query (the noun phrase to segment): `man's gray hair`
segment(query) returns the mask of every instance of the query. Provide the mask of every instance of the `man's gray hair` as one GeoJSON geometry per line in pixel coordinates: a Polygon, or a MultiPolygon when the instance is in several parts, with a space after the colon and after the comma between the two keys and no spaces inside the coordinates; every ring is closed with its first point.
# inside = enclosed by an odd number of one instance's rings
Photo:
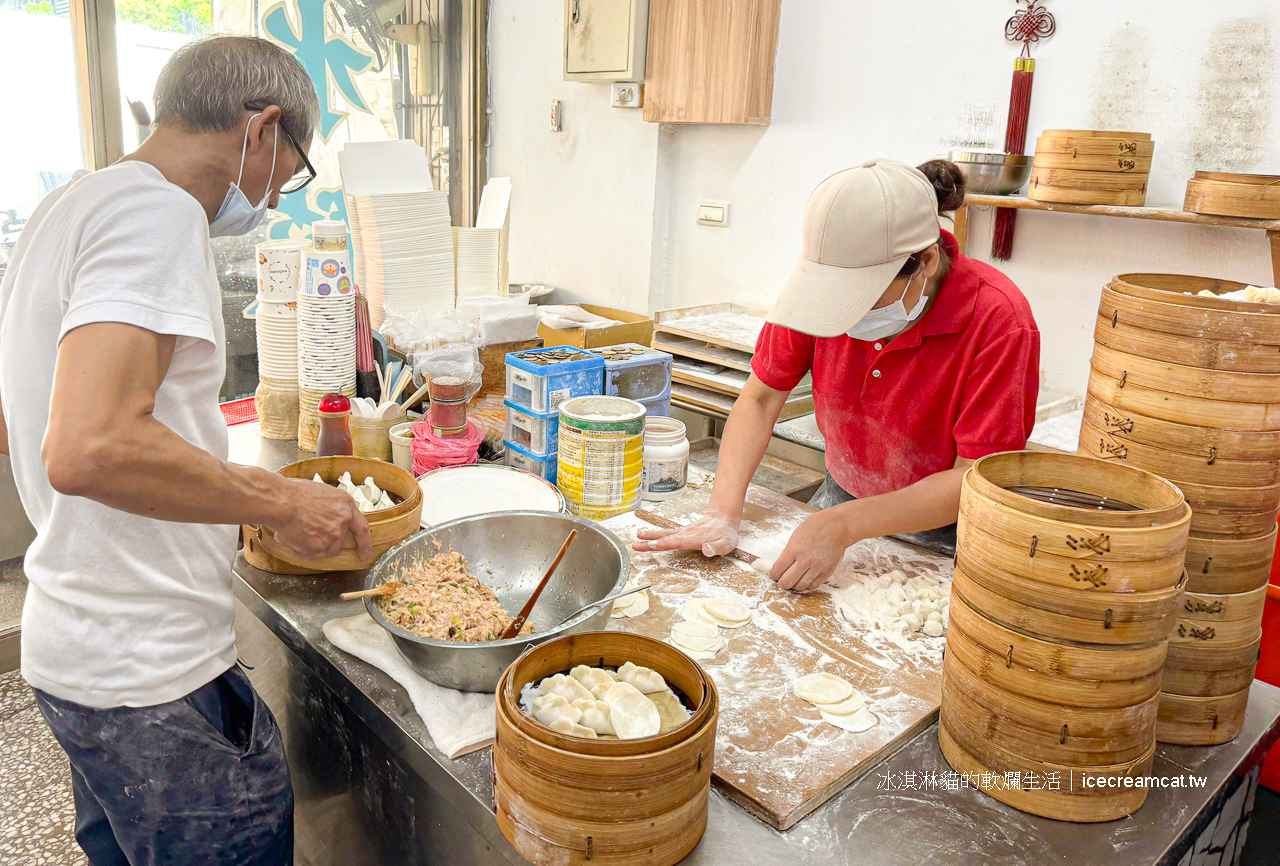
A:
{"type": "Polygon", "coordinates": [[[240,123],[246,104],[280,106],[283,126],[304,146],[311,138],[319,119],[319,104],[315,88],[300,62],[284,49],[267,40],[249,36],[218,35],[198,38],[176,50],[160,72],[154,94],[156,124],[172,124],[191,130],[224,131],[233,129],[240,123]]]}

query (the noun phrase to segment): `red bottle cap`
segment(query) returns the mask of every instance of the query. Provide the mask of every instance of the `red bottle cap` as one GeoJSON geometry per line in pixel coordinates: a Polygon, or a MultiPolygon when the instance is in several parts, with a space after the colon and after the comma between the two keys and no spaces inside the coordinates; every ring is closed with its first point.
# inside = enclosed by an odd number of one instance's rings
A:
{"type": "Polygon", "coordinates": [[[321,399],[316,410],[321,413],[349,413],[351,409],[351,404],[348,397],[340,393],[330,393],[321,399]]]}

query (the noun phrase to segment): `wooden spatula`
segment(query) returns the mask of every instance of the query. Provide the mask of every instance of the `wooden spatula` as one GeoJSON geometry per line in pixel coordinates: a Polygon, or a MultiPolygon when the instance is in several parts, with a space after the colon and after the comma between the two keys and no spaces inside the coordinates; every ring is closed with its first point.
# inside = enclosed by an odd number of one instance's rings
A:
{"type": "Polygon", "coordinates": [[[532,610],[545,587],[564,557],[570,545],[577,536],[576,529],[571,531],[547,571],[518,615],[501,635],[499,640],[503,640],[517,636],[527,620],[532,610]]]}
{"type": "Polygon", "coordinates": [[[371,589],[342,593],[339,599],[346,601],[368,597],[387,596],[394,594],[394,592],[404,585],[398,581],[390,581],[371,589]]]}

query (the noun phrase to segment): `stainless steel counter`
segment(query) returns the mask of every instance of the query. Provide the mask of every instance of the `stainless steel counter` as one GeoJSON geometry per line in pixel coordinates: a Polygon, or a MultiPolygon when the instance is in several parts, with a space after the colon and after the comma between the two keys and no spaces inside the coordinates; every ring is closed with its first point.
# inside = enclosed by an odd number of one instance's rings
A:
{"type": "MultiPolygon", "coordinates": [[[[320,630],[326,620],[360,612],[360,602],[338,602],[337,593],[360,587],[357,572],[317,577],[283,577],[260,572],[238,559],[235,565],[241,652],[264,696],[281,718],[297,793],[300,861],[319,863],[522,863],[498,831],[492,813],[488,750],[451,761],[436,750],[403,690],[385,675],[330,645],[320,630]]],[[[934,725],[788,832],[779,834],[713,792],[707,836],[685,862],[694,866],[791,863],[826,864],[1020,863],[1200,863],[1194,852],[1214,850],[1212,862],[1231,863],[1231,851],[1242,847],[1261,758],[1277,735],[1280,690],[1255,681],[1243,733],[1229,745],[1200,749],[1160,746],[1153,769],[1155,777],[1206,776],[1205,787],[1155,788],[1135,817],[1100,825],[1076,825],[1041,819],[1013,810],[974,790],[885,790],[885,774],[938,774],[950,771],[938,748],[934,725]]],[[[257,442],[255,430],[233,427],[233,459],[273,468],[300,456],[292,444],[257,442]]]]}

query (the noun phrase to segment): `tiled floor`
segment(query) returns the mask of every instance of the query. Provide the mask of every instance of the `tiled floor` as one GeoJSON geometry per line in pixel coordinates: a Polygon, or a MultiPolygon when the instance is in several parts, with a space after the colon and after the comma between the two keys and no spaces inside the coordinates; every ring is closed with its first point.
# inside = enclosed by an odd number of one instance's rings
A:
{"type": "Polygon", "coordinates": [[[0,676],[0,840],[0,862],[17,866],[77,866],[88,862],[73,839],[74,810],[67,759],[45,724],[29,688],[15,670],[0,676]]]}

